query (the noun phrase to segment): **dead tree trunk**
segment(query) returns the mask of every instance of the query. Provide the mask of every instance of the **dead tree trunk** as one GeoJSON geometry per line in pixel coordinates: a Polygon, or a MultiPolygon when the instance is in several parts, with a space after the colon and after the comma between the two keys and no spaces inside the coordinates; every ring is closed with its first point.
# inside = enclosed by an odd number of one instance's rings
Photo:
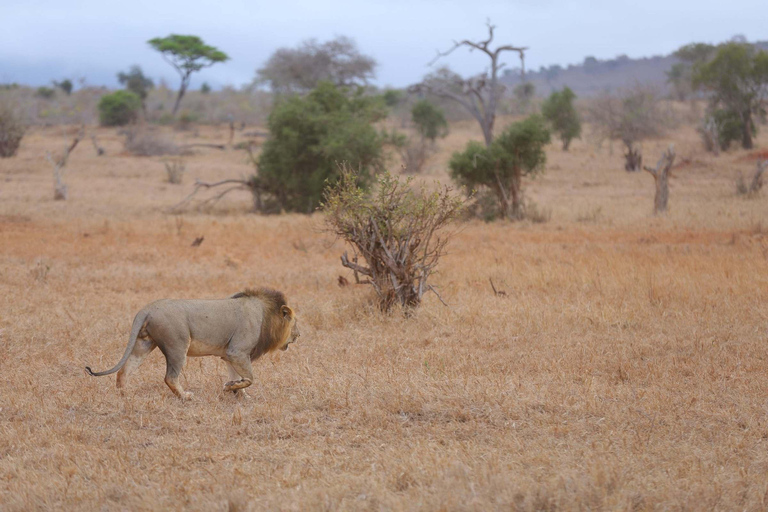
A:
{"type": "Polygon", "coordinates": [[[668,207],[669,189],[668,185],[669,183],[670,172],[675,159],[674,145],[670,145],[667,151],[663,153],[657,164],[656,169],[646,166],[643,168],[654,177],[655,183],[654,214],[660,214],[666,212],[668,207]]]}
{"type": "Polygon", "coordinates": [[[81,127],[71,144],[66,148],[61,158],[57,161],[54,160],[50,152],[46,152],[46,157],[53,166],[54,182],[54,200],[66,200],[68,196],[68,189],[63,180],[63,168],[66,166],[69,156],[78,144],[85,134],[84,127],[81,127]]]}
{"type": "Polygon", "coordinates": [[[763,186],[763,174],[768,168],[768,160],[763,161],[758,161],[756,170],[750,185],[748,193],[752,195],[757,194],[763,186]]]}
{"type": "Polygon", "coordinates": [[[99,145],[96,136],[92,134],[91,137],[92,142],[95,150],[96,150],[97,156],[102,156],[106,153],[105,152],[104,148],[99,145]]]}
{"type": "Polygon", "coordinates": [[[627,153],[624,154],[625,160],[625,170],[628,172],[640,171],[643,167],[642,162],[642,155],[640,147],[630,143],[626,143],[627,149],[627,153]]]}

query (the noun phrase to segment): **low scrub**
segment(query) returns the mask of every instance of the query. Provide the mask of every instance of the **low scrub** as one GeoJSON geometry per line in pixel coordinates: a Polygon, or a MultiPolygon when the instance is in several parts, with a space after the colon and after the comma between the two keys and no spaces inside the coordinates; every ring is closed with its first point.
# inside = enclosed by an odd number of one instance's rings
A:
{"type": "Polygon", "coordinates": [[[124,146],[127,151],[136,156],[151,156],[178,155],[182,153],[181,149],[177,144],[157,130],[147,129],[133,127],[122,132],[126,138],[124,146]]]}
{"type": "Polygon", "coordinates": [[[21,141],[25,132],[25,127],[19,116],[7,105],[0,105],[0,157],[5,158],[14,156],[17,152],[21,141]]]}

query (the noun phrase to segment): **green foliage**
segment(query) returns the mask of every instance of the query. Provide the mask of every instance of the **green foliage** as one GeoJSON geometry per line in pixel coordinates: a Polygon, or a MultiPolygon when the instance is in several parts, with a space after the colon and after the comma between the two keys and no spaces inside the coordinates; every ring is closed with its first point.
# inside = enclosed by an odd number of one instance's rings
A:
{"type": "Polygon", "coordinates": [[[205,82],[201,85],[200,90],[200,92],[203,94],[209,94],[211,91],[212,90],[210,86],[205,82]]]}
{"type": "Polygon", "coordinates": [[[147,97],[150,90],[154,87],[154,83],[150,78],[145,76],[140,66],[135,65],[131,67],[127,73],[120,72],[117,76],[120,84],[124,85],[126,89],[138,95],[142,102],[142,106],[144,106],[144,102],[147,97]]]}
{"type": "Polygon", "coordinates": [[[479,187],[489,187],[496,195],[502,216],[511,219],[521,219],[523,214],[522,187],[522,177],[536,174],[542,170],[546,161],[544,146],[550,142],[550,134],[542,117],[533,115],[523,121],[511,124],[488,147],[476,141],[470,141],[463,152],[454,153],[449,164],[452,178],[460,185],[471,191],[479,187]]]}
{"type": "Polygon", "coordinates": [[[742,147],[748,149],[752,147],[754,127],[753,115],[764,116],[763,102],[766,96],[768,87],[768,52],[758,50],[750,45],[738,43],[728,43],[718,47],[716,54],[710,61],[697,63],[693,69],[693,85],[710,92],[711,108],[728,110],[741,118],[741,131],[742,147]]]}
{"type": "Polygon", "coordinates": [[[98,104],[100,123],[103,126],[121,126],[126,125],[136,120],[141,107],[141,100],[139,96],[132,92],[124,90],[118,90],[113,93],[102,96],[98,104]]]}
{"type": "Polygon", "coordinates": [[[375,194],[370,195],[359,184],[362,176],[343,165],[338,179],[326,188],[321,206],[326,216],[327,229],[352,246],[354,253],[351,262],[345,251],[341,264],[358,274],[362,274],[377,293],[381,310],[388,311],[397,303],[407,311],[420,305],[423,294],[433,289],[428,282],[452,234],[445,229],[460,216],[465,206],[464,199],[453,194],[448,186],[429,193],[423,188],[417,191],[411,188],[412,178],[402,181],[386,172],[379,176],[375,194]],[[361,255],[365,262],[358,261],[361,255]]]}
{"type": "Polygon", "coordinates": [[[229,60],[228,55],[214,47],[205,44],[200,37],[192,35],[180,35],[172,34],[163,38],[155,38],[148,41],[151,46],[162,54],[164,59],[174,67],[181,77],[181,85],[172,113],[176,114],[181,100],[189,85],[192,73],[197,72],[216,63],[229,60]]]}
{"type": "Polygon", "coordinates": [[[404,96],[402,91],[395,89],[387,89],[382,95],[386,105],[390,108],[392,108],[396,106],[402,101],[404,96]]]}
{"type": "Polygon", "coordinates": [[[268,124],[271,136],[265,143],[258,161],[258,179],[261,189],[275,196],[284,210],[310,213],[319,205],[326,182],[334,183],[339,177],[338,163],[345,162],[358,171],[359,184],[366,188],[371,182],[374,174],[384,169],[383,136],[372,125],[386,116],[386,109],[380,97],[364,96],[361,88],[349,96],[345,88],[339,88],[328,82],[323,82],[306,97],[290,97],[278,103],[269,117],[268,124]]]}
{"type": "Polygon", "coordinates": [[[55,95],[55,90],[49,87],[41,86],[36,89],[35,96],[44,99],[52,99],[55,95]]]}
{"type": "MultiPolygon", "coordinates": [[[[718,144],[721,150],[727,150],[733,142],[741,141],[742,137],[742,121],[739,115],[732,111],[725,109],[718,109],[708,114],[708,118],[710,117],[714,120],[717,131],[718,144]]],[[[753,122],[751,126],[752,136],[756,135],[756,128],[753,122]]]]}
{"type": "Polygon", "coordinates": [[[73,89],[73,85],[72,81],[68,79],[65,79],[60,82],[54,80],[53,83],[54,87],[61,89],[67,96],[71,95],[73,89]]]}
{"type": "Polygon", "coordinates": [[[572,139],[580,137],[581,133],[581,123],[573,102],[576,96],[570,88],[566,87],[561,91],[554,91],[545,101],[542,106],[542,114],[550,123],[553,129],[559,136],[563,144],[563,149],[567,151],[572,139]]]}
{"type": "Polygon", "coordinates": [[[25,126],[21,119],[8,105],[0,103],[0,158],[7,158],[15,155],[25,132],[25,126]]]}
{"type": "Polygon", "coordinates": [[[163,38],[154,38],[147,42],[156,50],[162,53],[176,69],[185,72],[195,72],[219,62],[229,61],[228,55],[214,47],[205,44],[199,36],[189,35],[180,35],[172,34],[163,38]]]}
{"type": "Polygon", "coordinates": [[[411,111],[411,119],[417,131],[421,137],[430,141],[434,142],[438,137],[442,138],[448,135],[448,123],[445,117],[443,110],[426,100],[419,100],[413,107],[411,111]]]}

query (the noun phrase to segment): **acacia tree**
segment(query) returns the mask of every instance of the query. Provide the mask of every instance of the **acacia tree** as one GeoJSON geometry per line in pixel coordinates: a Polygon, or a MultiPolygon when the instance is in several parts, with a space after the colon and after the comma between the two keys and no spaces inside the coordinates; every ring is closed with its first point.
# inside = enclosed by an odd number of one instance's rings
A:
{"type": "Polygon", "coordinates": [[[545,101],[542,106],[542,114],[551,124],[553,129],[559,136],[562,142],[564,151],[568,150],[572,139],[580,137],[581,133],[581,123],[573,102],[576,96],[569,87],[565,87],[562,91],[554,91],[545,101]]]}
{"type": "Polygon", "coordinates": [[[150,90],[154,87],[154,83],[150,78],[145,76],[140,66],[134,64],[127,73],[120,72],[117,76],[119,83],[125,86],[126,89],[136,94],[140,98],[143,112],[146,114],[146,99],[150,90]]]}
{"type": "Polygon", "coordinates": [[[754,119],[756,115],[764,115],[764,102],[768,94],[768,52],[756,49],[751,45],[733,42],[720,46],[712,60],[696,65],[693,72],[693,82],[695,86],[703,88],[711,93],[711,109],[722,108],[737,115],[740,119],[741,131],[741,144],[744,149],[751,149],[753,145],[753,137],[756,130],[754,119]]]}
{"type": "Polygon", "coordinates": [[[366,85],[375,75],[376,60],[360,52],[354,40],[340,35],[332,40],[322,43],[313,39],[305,41],[297,48],[281,48],[274,52],[265,65],[257,71],[256,83],[266,83],[273,92],[280,94],[306,93],[314,89],[322,81],[330,82],[337,86],[366,85]]]}
{"type": "Polygon", "coordinates": [[[469,191],[483,186],[491,189],[496,196],[502,217],[512,220],[523,219],[522,177],[534,175],[542,170],[546,161],[544,146],[550,142],[550,135],[542,117],[534,115],[523,121],[512,124],[487,147],[473,140],[468,143],[464,152],[454,154],[449,164],[452,178],[469,191]]]}
{"type": "Polygon", "coordinates": [[[505,87],[499,83],[498,76],[499,71],[504,65],[500,60],[502,53],[510,51],[517,52],[520,56],[523,78],[525,73],[524,60],[524,53],[528,48],[509,45],[502,45],[495,48],[490,47],[493,41],[495,26],[487,23],[489,34],[486,40],[477,41],[463,40],[455,42],[451,48],[444,52],[439,52],[430,65],[461,47],[467,47],[470,51],[478,50],[486,55],[490,60],[490,66],[488,71],[466,80],[446,68],[442,68],[427,76],[422,82],[411,87],[411,92],[425,92],[460,103],[477,121],[482,130],[486,146],[490,146],[493,140],[493,133],[498,103],[504,92],[505,87]]]}
{"type": "Polygon", "coordinates": [[[229,60],[228,55],[214,47],[205,44],[199,36],[189,35],[180,35],[172,34],[163,38],[155,38],[147,41],[153,48],[161,53],[164,60],[174,67],[181,77],[181,85],[171,114],[176,115],[181,100],[189,86],[192,74],[216,63],[229,60]]]}

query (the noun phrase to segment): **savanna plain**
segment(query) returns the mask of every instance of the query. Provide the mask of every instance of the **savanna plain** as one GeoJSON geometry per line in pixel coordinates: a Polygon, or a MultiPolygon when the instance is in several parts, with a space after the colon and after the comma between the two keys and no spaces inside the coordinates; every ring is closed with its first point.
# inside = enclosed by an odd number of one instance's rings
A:
{"type": "MultiPolygon", "coordinates": [[[[4,510],[402,510],[765,510],[768,503],[768,193],[748,199],[735,194],[734,178],[754,170],[753,152],[734,150],[715,157],[704,152],[694,128],[682,126],[663,139],[643,144],[648,165],[673,141],[678,157],[670,187],[670,212],[653,216],[653,179],[647,172],[625,173],[619,148],[577,140],[567,154],[551,143],[545,173],[526,183],[526,196],[550,216],[545,223],[463,222],[433,280],[447,306],[431,293],[413,317],[379,313],[367,286],[338,286],[339,275],[355,281],[339,261],[344,245],[323,232],[323,215],[252,215],[248,193],[233,193],[209,209],[172,215],[167,210],[191,192],[195,178],[212,181],[253,172],[243,151],[202,149],[185,158],[187,171],[183,185],[167,184],[161,158],[128,156],[116,129],[93,129],[108,153],[98,157],[86,139],[73,153],[66,168],[69,200],[54,202],[51,166],[44,153],[60,151],[77,128],[39,127],[29,131],[16,158],[0,160],[0,508],[4,510]],[[284,290],[299,319],[301,339],[288,350],[257,360],[249,400],[221,391],[228,374],[223,362],[214,358],[189,359],[181,381],[195,398],[183,403],[164,385],[165,358],[154,350],[120,395],[112,377],[90,378],[83,368],[108,369],[122,356],[134,314],[146,303],[161,298],[221,298],[255,285],[284,290]]],[[[418,182],[448,181],[447,160],[471,138],[482,139],[474,123],[456,122],[418,182]]],[[[169,135],[186,142],[219,143],[228,139],[225,125],[169,135]]],[[[756,146],[768,147],[765,129],[756,146]]]]}

